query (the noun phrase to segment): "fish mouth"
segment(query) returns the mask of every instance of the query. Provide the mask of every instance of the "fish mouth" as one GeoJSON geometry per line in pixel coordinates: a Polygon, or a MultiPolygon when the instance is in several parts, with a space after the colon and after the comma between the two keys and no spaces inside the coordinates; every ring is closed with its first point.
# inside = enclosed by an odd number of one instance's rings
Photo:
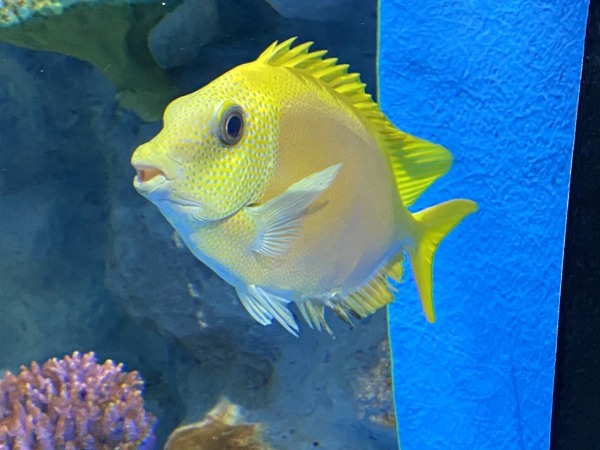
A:
{"type": "Polygon", "coordinates": [[[133,164],[133,166],[136,171],[136,175],[133,182],[135,189],[142,194],[149,194],[165,183],[168,179],[166,175],[162,170],[155,166],[144,164],[133,164]]]}

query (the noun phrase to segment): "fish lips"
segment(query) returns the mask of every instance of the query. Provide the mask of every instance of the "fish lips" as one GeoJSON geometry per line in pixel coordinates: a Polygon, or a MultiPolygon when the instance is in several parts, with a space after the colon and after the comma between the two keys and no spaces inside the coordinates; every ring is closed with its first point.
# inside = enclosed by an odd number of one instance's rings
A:
{"type": "Polygon", "coordinates": [[[131,158],[131,163],[136,172],[133,182],[134,188],[141,194],[145,196],[155,193],[162,192],[168,183],[173,180],[179,175],[181,164],[169,156],[160,146],[154,145],[152,141],[138,147],[133,154],[131,158]]]}
{"type": "Polygon", "coordinates": [[[136,172],[133,182],[134,187],[141,195],[149,195],[165,184],[168,180],[166,174],[161,170],[155,167],[146,165],[134,165],[136,172]]]}
{"type": "Polygon", "coordinates": [[[146,157],[137,151],[133,154],[131,163],[136,172],[133,182],[134,188],[141,194],[146,196],[163,189],[170,181],[174,180],[179,172],[178,164],[168,158],[146,157]]]}

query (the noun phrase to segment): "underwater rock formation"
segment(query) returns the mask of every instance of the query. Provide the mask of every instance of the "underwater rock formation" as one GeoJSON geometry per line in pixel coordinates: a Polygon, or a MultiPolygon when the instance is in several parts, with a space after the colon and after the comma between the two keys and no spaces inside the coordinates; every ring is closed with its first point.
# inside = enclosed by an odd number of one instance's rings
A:
{"type": "Polygon", "coordinates": [[[37,102],[39,92],[36,87],[35,78],[29,73],[15,60],[7,56],[3,56],[0,65],[0,105],[14,105],[13,107],[4,109],[0,122],[0,129],[13,131],[10,134],[6,133],[3,140],[3,144],[8,146],[12,143],[25,143],[35,146],[44,141],[45,130],[41,129],[36,133],[30,133],[43,119],[43,113],[37,102]]]}
{"type": "Polygon", "coordinates": [[[168,77],[152,58],[147,45],[147,35],[160,19],[175,6],[177,0],[166,2],[152,1],[141,3],[122,1],[91,2],[68,0],[29,0],[22,2],[18,0],[8,0],[0,4],[0,40],[31,49],[58,52],[89,62],[111,80],[118,92],[117,98],[120,104],[135,111],[143,120],[150,121],[158,120],[168,102],[177,95],[177,91],[168,77]]]}
{"type": "Polygon", "coordinates": [[[206,415],[204,419],[196,423],[180,427],[173,431],[167,441],[164,450],[222,450],[227,449],[250,450],[271,450],[271,447],[264,443],[260,437],[260,425],[244,423],[241,417],[238,406],[233,404],[226,398],[222,398],[206,415]]]}
{"type": "Polygon", "coordinates": [[[361,420],[365,418],[382,426],[391,427],[395,427],[396,423],[392,385],[391,368],[391,358],[389,341],[384,339],[374,351],[379,355],[379,362],[374,366],[368,366],[361,371],[357,371],[358,375],[353,384],[354,392],[358,403],[357,418],[361,420]]]}
{"type": "Polygon", "coordinates": [[[161,67],[168,68],[183,65],[191,61],[197,54],[201,47],[212,41],[219,33],[219,20],[217,6],[214,0],[185,0],[176,9],[167,15],[153,28],[148,38],[148,44],[153,57],[161,67]]]}
{"type": "MultiPolygon", "coordinates": [[[[69,353],[78,348],[94,348],[99,356],[114,358],[141,372],[147,382],[144,394],[146,408],[159,418],[154,430],[160,447],[177,424],[201,421],[222,395],[243,408],[245,421],[264,424],[263,439],[277,449],[314,448],[361,450],[397,448],[395,428],[372,421],[361,405],[371,405],[355,382],[381,363],[377,345],[388,336],[385,310],[357,323],[353,330],[333,316],[330,322],[337,339],[304,326],[298,339],[276,326],[265,327],[253,321],[236,298],[234,290],[194,258],[188,250],[180,247],[169,223],[130,185],[134,174],[129,162],[133,149],[158,131],[160,123],[142,123],[137,115],[118,106],[114,89],[102,69],[59,53],[37,52],[0,42],[0,160],[0,310],[0,366],[16,371],[23,360],[46,360],[50,355],[69,353]]],[[[182,90],[189,93],[230,68],[253,58],[271,41],[292,35],[309,37],[349,61],[374,90],[375,24],[369,21],[365,33],[352,33],[356,23],[330,26],[317,22],[282,18],[262,0],[218,0],[217,4],[222,36],[205,45],[192,62],[169,72],[172,77],[185,83],[182,90]]],[[[363,4],[364,16],[371,20],[375,14],[363,4]]],[[[344,13],[359,21],[355,10],[344,13]]]]}
{"type": "Polygon", "coordinates": [[[321,0],[309,1],[287,0],[265,0],[282,16],[287,18],[317,20],[322,21],[333,20],[337,20],[347,15],[348,11],[361,11],[364,7],[364,3],[359,0],[321,0]]]}
{"type": "Polygon", "coordinates": [[[15,376],[8,371],[0,383],[0,448],[38,449],[47,450],[64,448],[83,449],[107,449],[119,448],[125,450],[143,449],[150,450],[154,448],[154,417],[145,411],[141,391],[143,383],[137,372],[123,372],[121,364],[116,365],[109,359],[101,365],[97,363],[94,353],[82,354],[76,352],[59,360],[55,358],[48,361],[41,367],[33,361],[29,370],[23,366],[19,375],[15,376]]]}

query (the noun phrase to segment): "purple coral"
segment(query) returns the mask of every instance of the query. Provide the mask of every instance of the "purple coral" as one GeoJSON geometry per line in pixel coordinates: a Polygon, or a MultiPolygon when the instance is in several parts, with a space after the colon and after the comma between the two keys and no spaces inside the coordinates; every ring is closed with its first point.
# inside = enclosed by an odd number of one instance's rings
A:
{"type": "Polygon", "coordinates": [[[20,374],[16,377],[8,371],[0,383],[0,450],[24,450],[119,449],[123,450],[138,449],[151,450],[154,446],[153,426],[156,418],[145,411],[141,390],[143,382],[137,372],[122,372],[122,364],[115,365],[110,359],[101,365],[97,363],[94,353],[81,354],[76,351],[71,357],[67,356],[60,360],[54,358],[48,361],[41,367],[34,361],[29,369],[22,365],[20,374]]]}

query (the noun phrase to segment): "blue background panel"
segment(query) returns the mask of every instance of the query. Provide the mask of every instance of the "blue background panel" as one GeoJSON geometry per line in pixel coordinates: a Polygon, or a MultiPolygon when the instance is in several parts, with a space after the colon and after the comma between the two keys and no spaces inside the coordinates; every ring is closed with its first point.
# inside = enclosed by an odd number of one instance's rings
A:
{"type": "Polygon", "coordinates": [[[467,219],[442,243],[434,263],[434,291],[438,321],[430,326],[422,314],[414,285],[409,279],[389,309],[394,363],[395,393],[402,449],[547,449],[549,442],[558,306],[570,167],[588,2],[584,0],[536,1],[465,0],[429,2],[410,0],[381,0],[379,63],[380,104],[398,128],[447,146],[455,155],[455,167],[420,199],[413,211],[451,198],[464,197],[479,201],[480,211],[467,219]]]}

